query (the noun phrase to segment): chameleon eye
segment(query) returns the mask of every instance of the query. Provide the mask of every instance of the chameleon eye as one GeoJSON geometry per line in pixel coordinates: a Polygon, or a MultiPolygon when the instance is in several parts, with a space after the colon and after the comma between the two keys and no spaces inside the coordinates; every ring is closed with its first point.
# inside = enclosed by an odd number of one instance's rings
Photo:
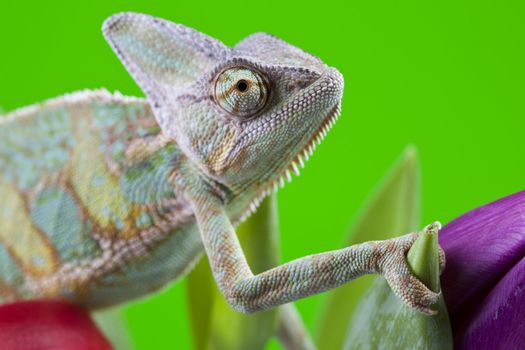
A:
{"type": "Polygon", "coordinates": [[[268,99],[268,88],[261,74],[255,71],[245,67],[235,67],[224,70],[220,73],[216,79],[214,89],[214,96],[216,101],[220,107],[229,113],[244,118],[248,118],[254,115],[264,107],[268,99]]]}

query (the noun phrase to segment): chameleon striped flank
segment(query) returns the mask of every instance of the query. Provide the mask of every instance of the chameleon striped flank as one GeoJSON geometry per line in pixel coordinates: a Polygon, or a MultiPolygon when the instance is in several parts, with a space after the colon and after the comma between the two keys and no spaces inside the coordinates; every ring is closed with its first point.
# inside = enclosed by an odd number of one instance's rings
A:
{"type": "Polygon", "coordinates": [[[18,263],[21,270],[27,275],[36,277],[40,277],[49,275],[56,271],[58,263],[57,255],[55,249],[44,232],[39,231],[34,225],[21,192],[13,185],[8,183],[0,178],[0,197],[4,203],[0,210],[0,242],[6,251],[10,252],[12,260],[18,263]],[[13,232],[17,232],[16,236],[12,236],[13,232]]]}
{"type": "Polygon", "coordinates": [[[12,113],[0,122],[0,134],[7,137],[0,139],[0,198],[4,198],[7,205],[0,206],[0,240],[4,264],[0,265],[0,285],[5,284],[3,300],[42,298],[68,299],[93,307],[108,305],[156,290],[185,271],[190,264],[201,256],[202,246],[195,228],[187,225],[190,215],[177,198],[167,182],[171,172],[170,161],[180,153],[174,143],[162,143],[147,152],[143,151],[129,152],[139,140],[157,137],[159,130],[144,100],[123,97],[102,91],[73,94],[12,113]],[[188,254],[170,257],[168,253],[186,245],[188,254]],[[20,159],[16,152],[26,157],[32,156],[36,161],[31,168],[20,159]],[[50,166],[38,159],[50,159],[50,154],[55,154],[56,161],[50,166]],[[143,259],[158,255],[161,262],[152,260],[159,273],[154,273],[151,260],[143,259]],[[25,140],[45,140],[41,148],[36,144],[27,145],[25,140]],[[175,234],[178,227],[188,226],[180,235],[175,234]],[[22,177],[18,174],[32,169],[30,176],[22,177]],[[11,129],[25,131],[18,134],[9,134],[11,129]],[[174,238],[167,240],[171,232],[174,238]],[[32,154],[26,151],[31,146],[32,154]]]}

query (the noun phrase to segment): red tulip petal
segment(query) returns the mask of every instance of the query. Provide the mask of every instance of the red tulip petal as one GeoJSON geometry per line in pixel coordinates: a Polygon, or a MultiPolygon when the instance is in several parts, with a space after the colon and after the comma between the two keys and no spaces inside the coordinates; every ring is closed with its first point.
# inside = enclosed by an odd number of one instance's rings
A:
{"type": "Polygon", "coordinates": [[[85,350],[107,350],[112,349],[111,344],[99,330],[91,319],[87,311],[79,307],[69,303],[53,301],[25,301],[0,306],[0,339],[1,349],[16,350],[66,349],[85,350]]]}

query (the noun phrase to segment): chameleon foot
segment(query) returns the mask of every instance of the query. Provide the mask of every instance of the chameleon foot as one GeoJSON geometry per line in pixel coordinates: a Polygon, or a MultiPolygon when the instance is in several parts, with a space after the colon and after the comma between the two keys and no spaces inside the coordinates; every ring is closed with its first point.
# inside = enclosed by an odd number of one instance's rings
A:
{"type": "MultiPolygon", "coordinates": [[[[408,306],[421,312],[427,315],[434,315],[438,312],[429,307],[434,304],[439,300],[441,293],[434,292],[424,285],[418,278],[414,276],[406,261],[406,254],[421,233],[413,233],[395,239],[383,242],[386,246],[386,253],[380,263],[380,271],[387,281],[393,292],[397,296],[408,306]]],[[[427,226],[423,231],[427,233],[436,232],[442,227],[438,222],[427,226]]],[[[444,253],[440,249],[440,270],[444,269],[445,260],[444,253]]]]}
{"type": "Polygon", "coordinates": [[[439,250],[439,270],[440,276],[443,271],[444,271],[446,264],[446,258],[444,250],[439,246],[438,248],[439,250]]]}

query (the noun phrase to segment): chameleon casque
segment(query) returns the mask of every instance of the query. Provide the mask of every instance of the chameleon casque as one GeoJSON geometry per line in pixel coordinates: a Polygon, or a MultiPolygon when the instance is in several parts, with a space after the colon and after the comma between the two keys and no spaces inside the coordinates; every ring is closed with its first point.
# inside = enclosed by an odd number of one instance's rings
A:
{"type": "Polygon", "coordinates": [[[184,26],[142,14],[120,13],[106,20],[103,27],[104,36],[144,93],[147,99],[112,94],[104,90],[78,92],[14,111],[0,119],[0,301],[5,303],[18,300],[44,298],[67,300],[92,308],[109,306],[143,296],[184,275],[206,253],[218,286],[232,307],[243,312],[264,310],[339,286],[363,274],[378,273],[384,276],[395,293],[409,306],[428,314],[439,296],[414,277],[407,266],[405,254],[420,233],[413,233],[390,240],[369,242],[334,251],[303,257],[257,275],[252,275],[233,228],[255,210],[260,201],[300,167],[339,115],[343,88],[343,75],[315,57],[268,34],[258,33],[249,36],[231,48],[212,38],[184,26]]]}

